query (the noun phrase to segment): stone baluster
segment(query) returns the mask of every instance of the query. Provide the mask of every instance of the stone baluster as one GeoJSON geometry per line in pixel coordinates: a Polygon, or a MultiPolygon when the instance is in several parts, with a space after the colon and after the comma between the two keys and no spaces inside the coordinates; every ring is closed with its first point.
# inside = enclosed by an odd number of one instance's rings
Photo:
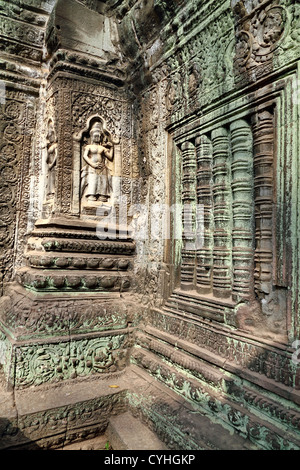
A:
{"type": "Polygon", "coordinates": [[[210,293],[212,289],[213,246],[213,226],[214,222],[213,217],[212,182],[212,147],[210,139],[204,135],[196,139],[197,173],[197,201],[199,208],[203,210],[203,231],[202,246],[197,247],[197,266],[196,270],[197,280],[197,291],[202,294],[210,293]]]}
{"type": "Polygon", "coordinates": [[[232,248],[231,233],[232,227],[231,204],[230,147],[229,137],[227,129],[223,128],[218,128],[212,132],[213,154],[213,190],[214,212],[214,238],[213,261],[213,292],[216,297],[221,298],[227,298],[231,296],[232,282],[232,248]]]}
{"type": "Polygon", "coordinates": [[[186,290],[194,288],[195,264],[195,250],[196,236],[195,232],[196,222],[195,216],[196,212],[196,156],[195,147],[191,142],[186,142],[181,146],[182,154],[183,175],[182,188],[183,222],[183,240],[182,255],[181,278],[181,288],[186,290]]]}
{"type": "Polygon", "coordinates": [[[232,178],[232,207],[233,219],[232,242],[233,246],[232,250],[233,266],[233,285],[232,294],[233,300],[250,299],[253,294],[253,279],[254,231],[254,215],[253,192],[253,172],[252,133],[250,125],[245,120],[239,120],[232,123],[230,127],[231,135],[232,165],[231,164],[232,178]]]}
{"type": "Polygon", "coordinates": [[[273,185],[274,181],[273,174],[274,131],[273,126],[273,116],[271,112],[267,110],[263,110],[256,114],[253,119],[254,159],[254,171],[255,175],[254,180],[255,216],[256,233],[255,238],[256,242],[255,257],[255,271],[254,275],[255,281],[255,290],[259,297],[271,293],[272,281],[273,235],[272,237],[273,225],[273,185]]]}

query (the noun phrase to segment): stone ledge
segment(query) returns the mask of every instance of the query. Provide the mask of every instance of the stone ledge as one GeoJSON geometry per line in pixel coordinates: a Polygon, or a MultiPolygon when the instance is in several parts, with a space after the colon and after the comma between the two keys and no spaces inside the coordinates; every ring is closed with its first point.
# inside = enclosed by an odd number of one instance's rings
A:
{"type": "MultiPolygon", "coordinates": [[[[124,414],[130,412],[133,417],[129,420],[139,429],[143,429],[145,439],[143,445],[144,449],[154,447],[158,449],[167,448],[179,450],[204,449],[237,449],[244,450],[256,447],[236,433],[230,432],[212,421],[200,411],[195,412],[194,408],[181,397],[135,366],[129,366],[124,373],[98,378],[79,379],[73,382],[35,387],[22,391],[10,392],[10,400],[0,389],[0,396],[6,396],[5,406],[1,406],[0,440],[2,449],[27,449],[31,450],[46,449],[57,449],[106,435],[109,424],[123,422],[124,414]]],[[[142,444],[127,440],[127,445],[134,450],[142,444]]],[[[114,440],[113,450],[118,450],[119,444],[114,440]]],[[[137,431],[129,431],[132,435],[137,431]]]]}
{"type": "Polygon", "coordinates": [[[167,448],[157,437],[152,431],[137,419],[133,417],[131,413],[127,412],[126,413],[113,417],[110,419],[106,434],[108,440],[113,449],[122,450],[166,450],[167,448]]]}

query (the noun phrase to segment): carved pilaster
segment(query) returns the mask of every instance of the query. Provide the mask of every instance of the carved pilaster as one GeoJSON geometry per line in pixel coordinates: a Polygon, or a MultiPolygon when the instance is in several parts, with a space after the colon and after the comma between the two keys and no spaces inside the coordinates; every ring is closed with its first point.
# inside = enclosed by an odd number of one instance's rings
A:
{"type": "Polygon", "coordinates": [[[72,182],[73,160],[72,124],[71,120],[72,116],[71,109],[71,93],[68,89],[63,89],[59,94],[59,100],[58,105],[60,113],[63,118],[62,124],[58,128],[58,152],[56,194],[56,208],[58,213],[65,214],[70,214],[72,197],[72,182]]]}
{"type": "Polygon", "coordinates": [[[212,178],[212,147],[210,139],[205,135],[196,139],[197,171],[197,201],[203,211],[203,242],[201,247],[197,251],[197,290],[201,293],[207,293],[211,291],[212,287],[213,244],[213,221],[212,178]]]}
{"type": "Polygon", "coordinates": [[[255,290],[260,297],[271,292],[272,272],[273,244],[273,238],[272,234],[273,228],[273,162],[274,140],[273,116],[270,110],[263,110],[253,117],[254,159],[254,170],[255,174],[254,185],[255,205],[256,239],[255,262],[255,290]]]}
{"type": "Polygon", "coordinates": [[[219,128],[212,132],[213,153],[213,179],[214,223],[215,227],[214,234],[213,267],[213,292],[216,297],[230,297],[231,293],[232,272],[231,263],[231,227],[232,223],[231,218],[231,197],[230,174],[230,148],[229,135],[227,129],[223,128],[219,128]]]}
{"type": "Polygon", "coordinates": [[[195,146],[189,142],[185,142],[181,148],[182,152],[183,176],[182,201],[183,209],[183,243],[182,256],[181,279],[181,287],[186,289],[193,288],[195,267],[195,245],[196,239],[195,228],[196,222],[195,218],[196,200],[196,157],[195,146]]]}
{"type": "Polygon", "coordinates": [[[233,201],[232,205],[233,221],[232,242],[233,246],[232,250],[233,264],[233,300],[249,299],[253,291],[252,287],[253,269],[253,185],[253,172],[252,137],[251,128],[247,122],[243,120],[238,120],[231,124],[232,166],[231,164],[232,178],[232,197],[233,201]]]}

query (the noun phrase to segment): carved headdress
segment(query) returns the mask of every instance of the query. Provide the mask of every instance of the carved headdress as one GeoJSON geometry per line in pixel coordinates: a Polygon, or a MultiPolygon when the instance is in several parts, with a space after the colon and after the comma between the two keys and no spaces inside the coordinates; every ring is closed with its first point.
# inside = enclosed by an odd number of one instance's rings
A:
{"type": "Polygon", "coordinates": [[[98,121],[96,121],[92,126],[90,133],[91,134],[96,133],[94,132],[98,132],[102,133],[102,127],[100,122],[98,121]]]}

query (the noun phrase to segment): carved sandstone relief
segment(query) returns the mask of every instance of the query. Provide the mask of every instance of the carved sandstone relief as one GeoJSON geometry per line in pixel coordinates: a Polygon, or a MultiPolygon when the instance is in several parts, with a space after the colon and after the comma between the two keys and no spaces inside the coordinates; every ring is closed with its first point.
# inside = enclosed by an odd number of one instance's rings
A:
{"type": "Polygon", "coordinates": [[[274,257],[275,241],[273,228],[276,216],[273,200],[276,195],[274,166],[275,156],[273,107],[262,107],[243,119],[232,120],[226,124],[180,145],[183,176],[181,200],[184,214],[183,225],[183,244],[181,252],[181,273],[178,286],[169,300],[173,306],[177,300],[180,308],[235,325],[240,325],[267,336],[277,335],[278,339],[284,340],[288,328],[284,321],[284,312],[287,307],[286,298],[287,292],[279,291],[274,280],[274,257]],[[188,301],[188,290],[192,296],[192,300],[188,301]]]}
{"type": "Polygon", "coordinates": [[[195,250],[183,248],[183,258],[181,280],[189,283],[189,288],[198,290],[199,293],[213,293],[215,297],[239,299],[251,297],[250,279],[252,274],[253,252],[253,229],[254,223],[252,202],[253,192],[253,179],[252,154],[250,150],[252,139],[251,126],[245,121],[236,121],[231,124],[230,129],[222,127],[212,131],[211,135],[204,135],[196,139],[196,147],[191,143],[183,144],[182,149],[183,173],[183,188],[182,199],[183,207],[187,204],[186,220],[189,221],[185,228],[185,237],[191,246],[196,243],[195,250]],[[204,234],[198,249],[197,243],[196,204],[203,212],[204,234]]]}
{"type": "Polygon", "coordinates": [[[17,251],[14,242],[16,230],[17,228],[20,242],[24,239],[27,230],[29,202],[30,172],[30,156],[32,148],[32,136],[35,127],[34,114],[34,100],[30,99],[25,93],[7,90],[6,97],[4,104],[0,104],[0,123],[2,136],[0,148],[1,178],[0,218],[1,220],[0,238],[1,252],[1,270],[4,275],[4,281],[9,281],[12,277],[14,270],[14,264],[20,264],[23,253],[22,249],[17,251]]]}
{"type": "Polygon", "coordinates": [[[90,142],[83,146],[82,151],[82,159],[81,180],[80,197],[83,205],[93,202],[100,202],[107,203],[110,199],[113,188],[112,187],[112,174],[110,167],[114,160],[114,147],[109,134],[105,134],[101,120],[95,120],[93,124],[91,124],[89,132],[90,142]]]}
{"type": "Polygon", "coordinates": [[[284,41],[289,29],[289,15],[286,7],[276,2],[267,1],[260,5],[253,3],[248,9],[241,0],[233,7],[237,18],[236,33],[236,54],[235,58],[236,78],[238,82],[246,72],[249,78],[253,79],[273,69],[273,56],[276,51],[284,41]]]}
{"type": "Polygon", "coordinates": [[[46,190],[46,199],[53,199],[55,195],[56,171],[56,167],[58,154],[57,145],[57,139],[54,124],[52,120],[49,120],[48,125],[47,141],[46,160],[47,171],[46,190]]]}
{"type": "Polygon", "coordinates": [[[126,366],[127,356],[127,351],[130,341],[129,337],[122,335],[113,335],[115,336],[102,337],[91,339],[86,338],[81,340],[64,342],[57,344],[32,344],[31,346],[19,347],[16,352],[16,360],[14,380],[16,388],[23,388],[32,385],[37,385],[50,382],[76,378],[97,373],[103,373],[120,371],[126,366]]]}

